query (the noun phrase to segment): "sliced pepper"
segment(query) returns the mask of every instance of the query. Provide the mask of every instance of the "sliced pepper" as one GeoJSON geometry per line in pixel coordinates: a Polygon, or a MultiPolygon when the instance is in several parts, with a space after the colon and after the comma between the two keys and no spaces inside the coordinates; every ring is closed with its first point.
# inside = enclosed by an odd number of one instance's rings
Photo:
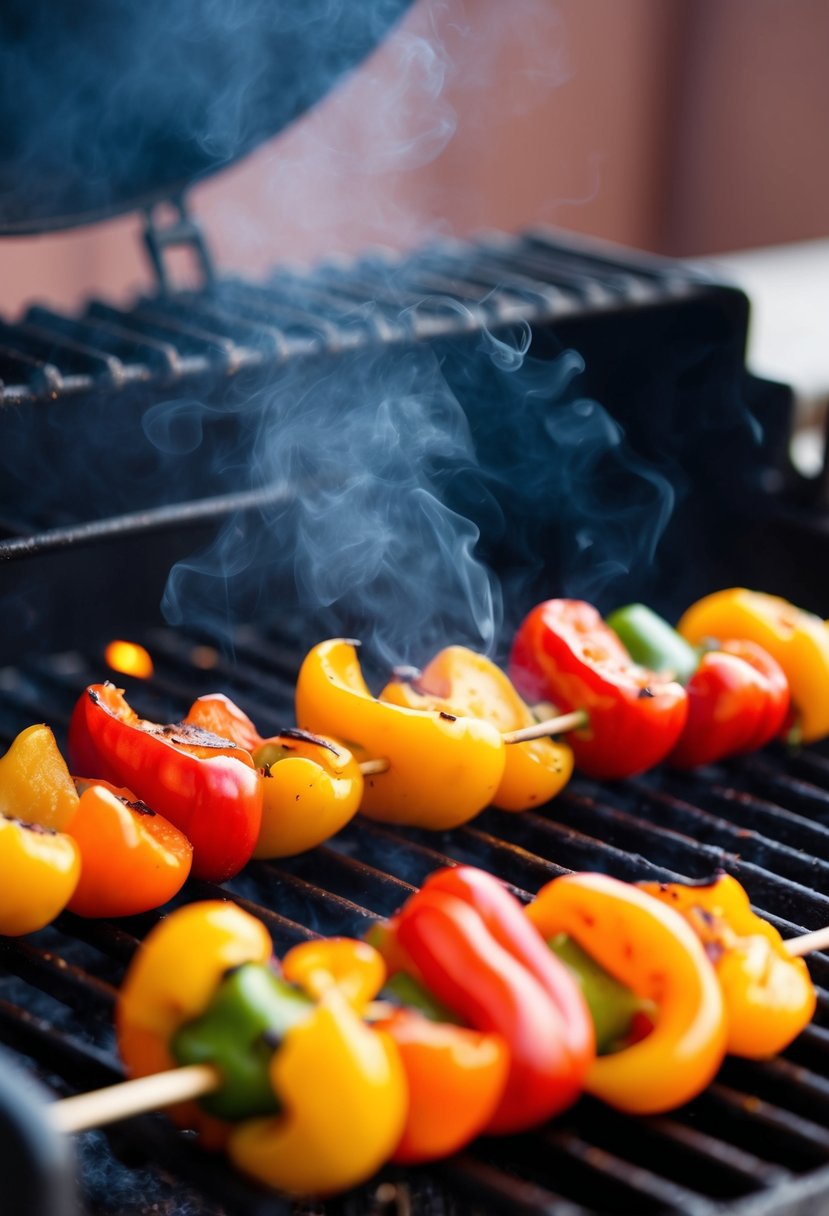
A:
{"type": "Polygon", "coordinates": [[[250,857],[259,832],[262,810],[262,782],[248,753],[230,741],[186,725],[162,726],[141,720],[125,701],[122,691],[109,684],[89,686],[78,700],[70,722],[69,743],[73,763],[80,776],[102,779],[117,786],[124,786],[181,830],[193,844],[193,873],[199,877],[219,882],[237,873],[250,857]]]}
{"type": "Polygon", "coordinates": [[[16,736],[6,753],[0,759],[0,814],[38,824],[61,832],[77,808],[78,794],[65,761],[58,748],[52,730],[44,724],[36,724],[26,729],[16,736]]]}
{"type": "Polygon", "coordinates": [[[677,628],[684,638],[695,644],[716,640],[740,638],[754,642],[774,658],[783,670],[789,683],[798,736],[804,742],[816,741],[829,733],[829,630],[820,618],[796,607],[782,598],[741,588],[731,588],[712,593],[692,605],[681,618],[677,628]]]}
{"type": "MultiPolygon", "coordinates": [[[[534,725],[536,718],[502,671],[487,657],[461,646],[451,646],[439,652],[415,679],[401,672],[380,692],[380,700],[414,709],[444,710],[457,716],[466,715],[490,722],[502,733],[534,725]]],[[[506,747],[504,773],[491,800],[493,805],[506,811],[519,811],[548,802],[567,784],[572,773],[573,755],[567,744],[547,739],[535,739],[506,747]]]]}
{"type": "Polygon", "coordinates": [[[179,891],[190,872],[193,848],[184,834],[125,789],[117,789],[104,782],[79,781],[79,802],[65,829],[79,846],[82,862],[80,878],[69,905],[70,910],[84,917],[121,917],[140,913],[163,905],[179,891]]]}
{"type": "Polygon", "coordinates": [[[567,735],[578,767],[590,776],[614,779],[645,771],[660,762],[672,750],[682,731],[688,713],[686,691],[671,677],[635,665],[616,634],[604,623],[595,608],[581,601],[556,599],[538,604],[523,622],[515,638],[509,665],[510,676],[520,693],[532,702],[549,701],[563,712],[586,711],[587,725],[567,735]]]}
{"type": "Polygon", "coordinates": [[[759,646],[747,640],[735,639],[718,642],[716,649],[704,653],[694,674],[687,685],[689,704],[688,718],[678,742],[667,759],[673,766],[688,768],[713,763],[723,758],[757,750],[778,736],[788,716],[790,699],[788,682],[779,664],[759,646]]]}
{"type": "Polygon", "coordinates": [[[488,1126],[502,1097],[509,1070],[509,1051],[500,1035],[482,1033],[455,1025],[432,1021],[414,1010],[396,1009],[373,1023],[375,1027],[386,1031],[396,1044],[408,1082],[408,1110],[403,1134],[391,1159],[398,1164],[415,1164],[447,1157],[463,1148],[488,1126]]]}
{"type": "Polygon", "coordinates": [[[752,911],[747,893],[733,877],[723,873],[708,884],[677,884],[643,883],[639,885],[652,896],[679,912],[698,936],[714,966],[723,993],[728,1026],[728,1051],[733,1054],[759,1060],[782,1051],[811,1020],[816,1006],[816,994],[804,960],[790,956],[777,929],[752,911]]]}
{"type": "Polygon", "coordinates": [[[381,702],[371,695],[362,674],[353,642],[334,638],[315,647],[303,661],[296,688],[296,714],[301,728],[345,741],[358,757],[387,760],[389,770],[366,778],[360,810],[372,819],[429,828],[451,828],[469,820],[491,801],[503,775],[506,750],[500,733],[490,723],[441,711],[420,711],[381,702]]]}
{"type": "MultiPolygon", "coordinates": [[[[442,890],[425,888],[415,894],[391,923],[397,949],[406,952],[408,969],[442,1002],[474,1029],[502,1036],[510,1052],[510,1066],[504,1093],[485,1130],[492,1132],[512,1132],[532,1127],[569,1106],[580,1094],[585,1062],[572,1050],[573,1028],[543,982],[490,931],[479,912],[466,900],[442,890]]],[[[561,967],[563,984],[569,985],[573,1001],[583,1013],[586,1040],[593,1041],[589,1018],[575,984],[561,967]]]]}
{"type": "Polygon", "coordinates": [[[35,932],[51,922],[64,908],[76,886],[80,870],[80,851],[69,835],[0,815],[0,935],[17,936],[35,932]]]}
{"type": "Polygon", "coordinates": [[[720,1066],[726,1047],[726,1021],[721,989],[701,943],[682,917],[634,886],[601,874],[566,875],[547,884],[525,911],[546,942],[559,933],[566,934],[621,983],[657,1007],[654,1028],[647,1037],[615,1053],[598,1057],[587,1074],[585,1089],[618,1109],[639,1114],[654,1114],[678,1107],[706,1088],[720,1066]]]}
{"type": "Polygon", "coordinates": [[[656,672],[668,673],[682,685],[686,685],[699,665],[699,651],[692,646],[665,620],[643,603],[635,603],[617,609],[606,618],[606,623],[616,634],[635,663],[656,672]]]}
{"type": "Polygon", "coordinates": [[[343,744],[298,730],[287,730],[276,736],[263,738],[243,711],[222,694],[213,694],[196,700],[184,721],[225,736],[250,752],[255,765],[264,773],[262,823],[253,856],[259,859],[291,856],[314,847],[338,832],[357,812],[363,793],[363,777],[357,761],[343,744]]]}

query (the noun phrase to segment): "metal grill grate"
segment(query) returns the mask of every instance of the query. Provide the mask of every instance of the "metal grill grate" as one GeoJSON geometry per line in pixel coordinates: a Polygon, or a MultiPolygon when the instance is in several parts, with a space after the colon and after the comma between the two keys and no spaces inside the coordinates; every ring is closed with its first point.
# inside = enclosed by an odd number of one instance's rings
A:
{"type": "MultiPolygon", "coordinates": [[[[314,852],[289,861],[251,864],[225,891],[200,881],[188,884],[183,899],[228,894],[266,921],[278,953],[313,933],[362,933],[373,918],[394,912],[412,888],[436,867],[463,860],[497,873],[523,895],[566,869],[601,869],[623,878],[697,878],[723,867],[745,884],[755,905],[788,936],[829,922],[829,760],[815,751],[786,755],[781,750],[687,776],[661,771],[615,787],[579,779],[547,809],[515,816],[491,811],[454,832],[429,833],[358,822],[314,852]]],[[[820,993],[816,1020],[781,1058],[761,1064],[730,1059],[710,1089],[686,1108],[665,1117],[633,1120],[585,1098],[567,1116],[532,1134],[488,1142],[425,1172],[391,1173],[384,1182],[330,1206],[348,1212],[540,1212],[569,1216],[591,1213],[683,1213],[701,1216],[724,1210],[754,1215],[829,1210],[829,956],[818,955],[809,963],[820,993]]],[[[63,1091],[111,1082],[119,1074],[110,1031],[115,988],[138,939],[157,918],[154,914],[112,925],[66,916],[35,938],[0,944],[0,1037],[63,1091]]],[[[210,640],[160,630],[145,639],[157,664],[152,681],[130,685],[129,697],[141,715],[164,720],[181,715],[195,696],[220,688],[236,698],[266,733],[292,720],[292,691],[301,651],[297,638],[238,633],[231,661],[210,640]]],[[[180,1204],[185,1185],[201,1196],[199,1212],[263,1213],[280,1211],[287,1205],[256,1190],[156,1117],[147,1117],[112,1130],[109,1140],[116,1152],[176,1177],[180,1204]]],[[[99,653],[42,658],[0,672],[0,732],[6,741],[31,721],[46,718],[60,731],[80,690],[107,670],[99,653]]],[[[94,1192],[96,1212],[120,1212],[85,1174],[87,1193],[94,1192]]]]}

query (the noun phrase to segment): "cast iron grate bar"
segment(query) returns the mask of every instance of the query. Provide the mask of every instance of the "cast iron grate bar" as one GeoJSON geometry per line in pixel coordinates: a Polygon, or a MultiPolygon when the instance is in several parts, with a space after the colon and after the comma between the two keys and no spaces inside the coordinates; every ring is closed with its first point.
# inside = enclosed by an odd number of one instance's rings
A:
{"type": "MultiPolygon", "coordinates": [[[[569,868],[599,868],[626,878],[703,876],[722,863],[746,883],[759,906],[788,934],[829,920],[828,900],[803,881],[813,872],[822,880],[828,856],[820,815],[829,818],[829,772],[819,758],[770,753],[689,777],[664,773],[615,787],[579,780],[549,808],[516,816],[492,811],[457,831],[433,833],[367,822],[352,824],[325,846],[300,858],[254,863],[224,887],[192,880],[179,899],[231,898],[266,922],[279,952],[317,932],[362,932],[374,919],[394,912],[411,889],[439,866],[468,860],[500,874],[521,895],[569,868]],[[768,793],[771,773],[780,792],[794,783],[816,818],[778,808],[768,793]],[[755,801],[764,811],[750,827],[740,818],[755,801]],[[785,841],[776,838],[777,809],[785,841]]],[[[823,988],[817,1021],[783,1058],[766,1063],[728,1062],[716,1082],[688,1108],[656,1119],[635,1121],[585,1100],[554,1125],[530,1136],[483,1144],[431,1171],[461,1201],[500,1211],[546,1211],[561,1216],[613,1211],[713,1213],[726,1201],[736,1213],[763,1192],[784,1196],[792,1180],[829,1161],[829,995],[823,988]]],[[[69,1088],[85,1088],[119,1071],[112,1049],[110,1019],[113,994],[138,939],[161,914],[155,913],[110,925],[64,915],[42,935],[0,948],[0,1023],[3,1039],[69,1088]]],[[[146,640],[157,666],[153,679],[129,682],[129,696],[141,714],[180,717],[195,696],[217,688],[231,692],[257,721],[291,722],[292,684],[302,655],[289,640],[245,630],[234,641],[232,660],[211,635],[187,636],[159,630],[146,640]]],[[[49,720],[62,733],[77,694],[106,673],[100,653],[43,658],[0,674],[0,730],[6,738],[33,720],[49,720]]],[[[165,1141],[157,1160],[195,1186],[200,1153],[159,1121],[150,1119],[152,1135],[165,1141]]],[[[215,1198],[234,1188],[240,1214],[257,1201],[220,1161],[204,1191],[215,1198]]],[[[829,986],[829,959],[820,955],[811,962],[818,984],[829,986]]],[[[112,1135],[133,1138],[132,1123],[112,1135]]],[[[148,1144],[139,1128],[134,1143],[148,1144]]]]}

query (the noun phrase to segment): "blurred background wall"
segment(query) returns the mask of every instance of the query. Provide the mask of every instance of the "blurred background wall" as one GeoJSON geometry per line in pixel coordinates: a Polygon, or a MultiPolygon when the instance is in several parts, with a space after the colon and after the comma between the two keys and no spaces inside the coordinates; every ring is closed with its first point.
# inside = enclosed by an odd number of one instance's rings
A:
{"type": "MultiPolygon", "coordinates": [[[[237,166],[193,189],[191,199],[221,265],[255,273],[281,261],[302,262],[381,244],[405,249],[441,234],[464,236],[486,227],[514,230],[540,222],[671,255],[698,255],[829,235],[829,71],[829,4],[824,0],[419,0],[403,25],[369,62],[305,119],[237,166]]],[[[34,298],[70,306],[94,292],[122,298],[149,283],[140,244],[140,221],[131,216],[77,232],[0,242],[0,308],[8,317],[34,298]]]]}

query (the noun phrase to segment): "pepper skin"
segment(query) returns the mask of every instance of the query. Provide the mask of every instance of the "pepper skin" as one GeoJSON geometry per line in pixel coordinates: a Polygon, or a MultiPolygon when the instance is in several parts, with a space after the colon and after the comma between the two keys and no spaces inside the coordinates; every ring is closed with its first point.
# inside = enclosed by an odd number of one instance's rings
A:
{"type": "Polygon", "coordinates": [[[616,610],[606,618],[606,623],[619,638],[635,663],[656,672],[668,673],[682,685],[686,685],[698,667],[699,654],[669,623],[644,604],[634,603],[616,610]]]}
{"type": "Polygon", "coordinates": [[[409,1165],[441,1159],[461,1150],[488,1126],[502,1097],[509,1070],[509,1051],[499,1035],[482,1033],[454,1025],[433,1022],[418,1012],[406,1009],[396,1009],[373,1023],[376,1028],[386,1031],[396,1044],[408,1082],[408,1111],[403,1135],[392,1157],[393,1162],[409,1165]]]}
{"type": "Polygon", "coordinates": [[[80,855],[75,842],[67,835],[0,815],[0,935],[17,936],[35,932],[51,922],[63,909],[76,886],[80,869],[80,855]]]}
{"type": "Polygon", "coordinates": [[[677,627],[682,636],[694,644],[729,638],[740,638],[754,642],[774,658],[783,670],[789,683],[793,708],[797,716],[796,727],[799,739],[804,742],[816,741],[829,733],[829,630],[821,619],[796,607],[782,598],[741,588],[720,590],[705,597],[690,607],[682,617],[677,627]]]}
{"type": "Polygon", "coordinates": [[[464,900],[440,890],[422,890],[413,896],[391,923],[398,945],[407,955],[416,977],[441,1001],[473,1028],[502,1036],[510,1052],[510,1068],[503,1096],[485,1131],[495,1133],[515,1132],[533,1127],[572,1104],[581,1092],[582,1069],[569,1048],[570,1031],[558,1006],[539,979],[493,937],[478,912],[464,900]]]}
{"type": "Polygon", "coordinates": [[[440,712],[423,712],[381,702],[370,694],[362,675],[354,644],[344,639],[332,639],[317,646],[306,656],[299,674],[296,691],[297,720],[301,728],[344,740],[359,758],[386,759],[390,765],[387,772],[366,777],[361,811],[374,820],[441,830],[455,827],[476,815],[492,800],[504,772],[505,748],[501,735],[490,723],[440,712]]]}
{"type": "Polygon", "coordinates": [[[292,856],[321,844],[345,826],[356,813],[363,795],[363,777],[357,762],[345,746],[330,739],[292,730],[264,739],[244,712],[221,693],[197,699],[184,721],[225,736],[250,752],[255,765],[263,772],[263,805],[261,826],[253,856],[258,859],[292,856]]]}
{"type": "Polygon", "coordinates": [[[593,777],[617,779],[645,771],[663,760],[678,740],[688,713],[686,690],[673,680],[635,665],[615,633],[602,620],[595,608],[581,601],[551,599],[536,606],[522,624],[516,636],[509,664],[509,674],[520,693],[531,702],[550,701],[562,712],[587,711],[588,725],[567,735],[579,769],[593,777]]]}
{"type": "MultiPolygon", "coordinates": [[[[502,733],[534,725],[536,718],[502,671],[486,657],[461,646],[451,646],[438,653],[414,681],[397,676],[380,692],[380,700],[414,709],[445,710],[458,716],[465,715],[488,721],[502,733]]],[[[491,802],[495,806],[506,811],[520,811],[549,802],[569,781],[573,767],[573,754],[567,744],[546,738],[506,746],[504,773],[491,802]]]]}
{"type": "MultiPolygon", "coordinates": [[[[129,965],[116,1006],[116,1033],[120,1053],[129,1077],[142,1077],[175,1068],[177,1063],[169,1048],[176,1031],[205,1012],[227,970],[250,962],[265,963],[271,958],[272,942],[263,924],[231,902],[209,901],[182,906],[158,923],[145,938],[129,965]]],[[[179,1125],[199,1129],[208,1143],[219,1144],[226,1138],[227,1129],[191,1102],[171,1107],[168,1113],[179,1125]]]]}
{"type": "Polygon", "coordinates": [[[668,758],[669,763],[682,769],[713,763],[728,756],[751,752],[764,746],[779,734],[788,716],[790,699],[788,682],[779,664],[759,646],[749,641],[737,639],[723,641],[702,656],[698,668],[687,685],[689,715],[680,739],[668,758]]]}
{"type": "Polygon", "coordinates": [[[408,1105],[407,1077],[394,1042],[384,1031],[366,1026],[361,1017],[365,1005],[382,983],[386,972],[378,953],[365,943],[338,939],[303,943],[288,952],[282,963],[285,978],[293,977],[317,1003],[309,1018],[289,1030],[268,1066],[270,1080],[283,1112],[278,1117],[246,1121],[231,1136],[227,1150],[237,1166],[259,1180],[295,1195],[328,1194],[354,1186],[371,1176],[393,1153],[405,1130],[408,1105]]]}
{"type": "Polygon", "coordinates": [[[759,1060],[781,1052],[811,1020],[816,1006],[816,994],[804,960],[790,956],[777,930],[752,911],[747,893],[735,879],[723,873],[708,885],[643,883],[638,885],[652,896],[679,912],[699,937],[715,969],[723,993],[728,1025],[728,1051],[733,1054],[759,1060]]]}
{"type": "Polygon", "coordinates": [[[79,782],[79,802],[65,829],[79,846],[82,862],[80,879],[69,905],[70,910],[84,917],[124,917],[162,906],[179,891],[190,872],[193,848],[183,833],[132,795],[131,791],[113,788],[102,782],[79,782]]]}
{"type": "Polygon", "coordinates": [[[193,846],[193,875],[219,882],[236,874],[249,859],[259,833],[262,810],[262,783],[249,754],[231,742],[184,725],[163,727],[140,720],[126,702],[121,691],[108,684],[89,686],[78,700],[70,723],[68,747],[78,774],[129,788],[136,796],[183,831],[193,846]]]}
{"type": "Polygon", "coordinates": [[[566,933],[602,967],[645,1000],[653,1001],[657,1007],[656,1025],[648,1036],[616,1053],[597,1058],[587,1075],[586,1089],[615,1108],[637,1114],[654,1114],[677,1108],[703,1090],[715,1075],[725,1053],[727,1028],[721,989],[700,941],[680,915],[637,888],[601,874],[566,875],[547,884],[525,911],[546,942],[559,933],[566,933]]]}
{"type": "Polygon", "coordinates": [[[16,736],[6,753],[0,759],[0,814],[61,832],[77,807],[78,797],[73,780],[50,728],[42,723],[26,729],[16,736]]]}

